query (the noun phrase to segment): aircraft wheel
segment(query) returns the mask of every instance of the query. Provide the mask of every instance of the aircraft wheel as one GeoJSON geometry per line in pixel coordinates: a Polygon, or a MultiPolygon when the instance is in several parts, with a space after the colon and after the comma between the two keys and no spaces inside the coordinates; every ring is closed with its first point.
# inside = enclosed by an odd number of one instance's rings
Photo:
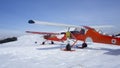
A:
{"type": "Polygon", "coordinates": [[[82,48],[86,48],[87,46],[86,42],[85,44],[84,42],[82,45],[82,48]]]}
{"type": "Polygon", "coordinates": [[[35,43],[36,44],[37,44],[36,40],[35,43]]]}
{"type": "Polygon", "coordinates": [[[44,43],[46,42],[42,42],[42,45],[46,44],[44,43]]]}
{"type": "Polygon", "coordinates": [[[51,40],[51,44],[54,44],[53,40],[52,42],[51,40]]]}

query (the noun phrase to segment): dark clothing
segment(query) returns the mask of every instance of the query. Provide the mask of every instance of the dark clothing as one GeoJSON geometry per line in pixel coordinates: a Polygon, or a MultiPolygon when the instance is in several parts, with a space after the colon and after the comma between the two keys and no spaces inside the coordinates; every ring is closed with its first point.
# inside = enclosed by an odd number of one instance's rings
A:
{"type": "Polygon", "coordinates": [[[69,51],[71,51],[71,47],[69,43],[66,45],[66,50],[69,51]]]}

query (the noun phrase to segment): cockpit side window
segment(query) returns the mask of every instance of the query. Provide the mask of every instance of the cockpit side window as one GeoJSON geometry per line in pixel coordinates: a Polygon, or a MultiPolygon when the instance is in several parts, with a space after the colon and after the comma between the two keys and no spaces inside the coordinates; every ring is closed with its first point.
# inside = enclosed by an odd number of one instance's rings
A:
{"type": "Polygon", "coordinates": [[[76,28],[73,32],[75,33],[84,35],[85,33],[85,29],[81,28],[80,30],[80,28],[76,28]]]}
{"type": "Polygon", "coordinates": [[[85,29],[81,29],[80,31],[81,32],[79,33],[84,35],[85,33],[85,29]]]}

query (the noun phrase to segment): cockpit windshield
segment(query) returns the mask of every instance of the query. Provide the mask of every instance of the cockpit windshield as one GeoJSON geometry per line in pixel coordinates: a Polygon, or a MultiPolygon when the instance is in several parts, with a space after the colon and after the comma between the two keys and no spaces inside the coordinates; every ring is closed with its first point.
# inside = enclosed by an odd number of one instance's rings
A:
{"type": "Polygon", "coordinates": [[[81,28],[75,28],[75,30],[70,32],[80,34],[84,35],[86,31],[85,29],[81,28]]]}

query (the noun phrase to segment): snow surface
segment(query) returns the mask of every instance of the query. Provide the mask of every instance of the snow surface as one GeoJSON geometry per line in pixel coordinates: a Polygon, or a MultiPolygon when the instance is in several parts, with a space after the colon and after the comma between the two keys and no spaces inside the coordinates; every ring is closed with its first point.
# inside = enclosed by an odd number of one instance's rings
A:
{"type": "Polygon", "coordinates": [[[49,44],[45,45],[40,45],[41,42],[45,40],[40,36],[38,35],[25,35],[18,38],[18,41],[6,43],[4,44],[0,44],[0,68],[120,68],[120,47],[118,46],[113,45],[101,44],[95,43],[90,45],[86,48],[85,49],[81,49],[73,48],[76,50],[71,52],[69,51],[61,51],[60,47],[64,47],[64,44],[60,44],[60,43],[52,45],[49,44]],[[34,43],[37,42],[36,44],[34,43]]]}

